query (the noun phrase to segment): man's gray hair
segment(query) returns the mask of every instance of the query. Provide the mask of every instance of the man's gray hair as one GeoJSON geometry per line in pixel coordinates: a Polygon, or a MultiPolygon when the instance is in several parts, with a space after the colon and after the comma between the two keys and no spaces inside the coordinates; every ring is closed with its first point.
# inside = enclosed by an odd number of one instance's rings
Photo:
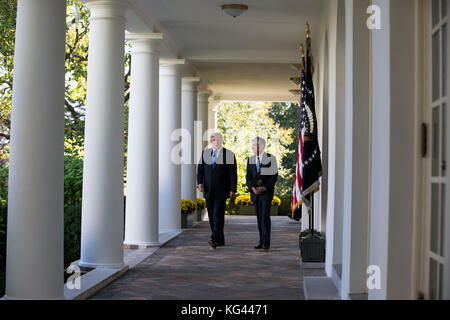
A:
{"type": "Polygon", "coordinates": [[[212,138],[213,136],[216,137],[217,140],[222,141],[223,141],[223,137],[221,133],[217,132],[216,132],[212,134],[211,135],[212,138]]]}
{"type": "Polygon", "coordinates": [[[261,146],[266,147],[266,140],[264,138],[260,137],[257,137],[253,139],[252,142],[252,143],[256,141],[257,141],[257,143],[261,146]]]}

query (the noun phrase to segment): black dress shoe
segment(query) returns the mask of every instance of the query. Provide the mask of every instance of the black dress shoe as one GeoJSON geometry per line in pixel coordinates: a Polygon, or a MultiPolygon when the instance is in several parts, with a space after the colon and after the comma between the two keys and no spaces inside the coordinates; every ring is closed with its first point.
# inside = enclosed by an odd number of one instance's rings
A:
{"type": "Polygon", "coordinates": [[[216,249],[217,245],[217,243],[215,241],[211,240],[208,241],[208,242],[213,249],[216,249]]]}
{"type": "Polygon", "coordinates": [[[262,250],[269,250],[270,246],[266,245],[265,244],[262,248],[264,249],[262,250]]]}
{"type": "Polygon", "coordinates": [[[253,247],[256,249],[261,249],[264,247],[262,245],[258,245],[258,246],[253,247]]]}

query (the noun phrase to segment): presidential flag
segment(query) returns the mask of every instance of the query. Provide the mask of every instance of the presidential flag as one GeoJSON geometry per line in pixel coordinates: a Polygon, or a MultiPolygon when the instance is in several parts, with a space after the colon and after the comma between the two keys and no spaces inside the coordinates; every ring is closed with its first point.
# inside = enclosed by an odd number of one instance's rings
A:
{"type": "Polygon", "coordinates": [[[304,65],[304,69],[302,69],[301,84],[301,88],[299,138],[299,143],[297,159],[296,175],[293,192],[292,207],[293,218],[296,218],[295,214],[298,210],[303,203],[309,209],[311,208],[310,195],[319,190],[320,182],[319,180],[322,174],[321,154],[318,141],[317,132],[317,120],[315,110],[315,104],[314,89],[312,77],[312,64],[310,48],[308,48],[306,56],[303,61],[304,65]]]}

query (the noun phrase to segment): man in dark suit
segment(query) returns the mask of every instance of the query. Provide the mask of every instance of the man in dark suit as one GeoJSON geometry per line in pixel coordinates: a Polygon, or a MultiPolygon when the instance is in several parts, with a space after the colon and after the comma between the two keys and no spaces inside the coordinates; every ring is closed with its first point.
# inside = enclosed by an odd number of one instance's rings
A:
{"type": "Polygon", "coordinates": [[[274,194],[274,190],[275,184],[278,178],[278,168],[277,159],[273,155],[263,152],[266,146],[266,142],[263,138],[257,137],[252,142],[252,148],[255,155],[248,159],[247,163],[246,184],[251,195],[251,200],[255,207],[256,214],[260,239],[259,240],[259,244],[254,248],[268,250],[270,246],[270,240],[271,226],[270,213],[271,205],[274,194]]]}
{"type": "Polygon", "coordinates": [[[222,135],[219,133],[214,133],[210,140],[212,148],[204,150],[198,166],[197,181],[198,191],[203,192],[207,203],[207,208],[210,225],[212,233],[209,243],[212,248],[225,245],[224,232],[225,207],[227,198],[232,198],[236,192],[237,188],[237,166],[235,156],[233,152],[222,147],[222,135]]]}

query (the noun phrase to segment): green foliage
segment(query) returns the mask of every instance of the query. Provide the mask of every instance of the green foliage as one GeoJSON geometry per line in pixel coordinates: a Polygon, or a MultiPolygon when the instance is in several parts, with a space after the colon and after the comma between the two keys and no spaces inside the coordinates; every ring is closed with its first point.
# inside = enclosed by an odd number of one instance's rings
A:
{"type": "Polygon", "coordinates": [[[233,196],[235,197],[226,200],[225,214],[228,215],[235,215],[239,214],[239,207],[235,202],[236,196],[233,196]]]}
{"type": "Polygon", "coordinates": [[[74,157],[66,156],[64,161],[65,161],[64,168],[64,204],[65,208],[70,207],[76,205],[80,203],[82,199],[82,190],[83,168],[83,160],[79,158],[74,157]]]}
{"type": "Polygon", "coordinates": [[[7,189],[8,171],[8,167],[0,167],[0,296],[3,296],[4,292],[5,278],[6,256],[6,229],[7,207],[7,189]]]}
{"type": "Polygon", "coordinates": [[[82,189],[83,167],[83,160],[77,157],[65,156],[64,189],[64,265],[67,267],[70,263],[79,259],[80,250],[81,228],[81,209],[82,189]]]}
{"type": "Polygon", "coordinates": [[[9,170],[8,166],[2,167],[1,165],[0,167],[0,206],[6,206],[7,201],[8,189],[8,174],[9,170]]]}
{"type": "Polygon", "coordinates": [[[16,15],[17,5],[17,0],[0,0],[0,160],[1,156],[2,150],[9,141],[10,115],[11,105],[13,78],[14,48],[16,15]]]}
{"type": "Polygon", "coordinates": [[[291,208],[292,194],[285,194],[287,195],[280,196],[281,204],[278,209],[278,214],[281,215],[291,215],[292,213],[291,208]]]}
{"type": "Polygon", "coordinates": [[[64,266],[67,267],[69,266],[71,262],[78,260],[80,256],[81,227],[81,203],[77,203],[77,204],[65,207],[64,212],[64,266]]]}
{"type": "Polygon", "coordinates": [[[270,118],[282,128],[287,129],[292,129],[292,141],[286,146],[289,151],[281,159],[282,166],[286,169],[286,174],[279,177],[276,186],[276,194],[288,194],[292,192],[293,185],[294,185],[298,146],[298,133],[300,113],[300,108],[298,104],[274,103],[270,106],[269,113],[270,118]]]}

